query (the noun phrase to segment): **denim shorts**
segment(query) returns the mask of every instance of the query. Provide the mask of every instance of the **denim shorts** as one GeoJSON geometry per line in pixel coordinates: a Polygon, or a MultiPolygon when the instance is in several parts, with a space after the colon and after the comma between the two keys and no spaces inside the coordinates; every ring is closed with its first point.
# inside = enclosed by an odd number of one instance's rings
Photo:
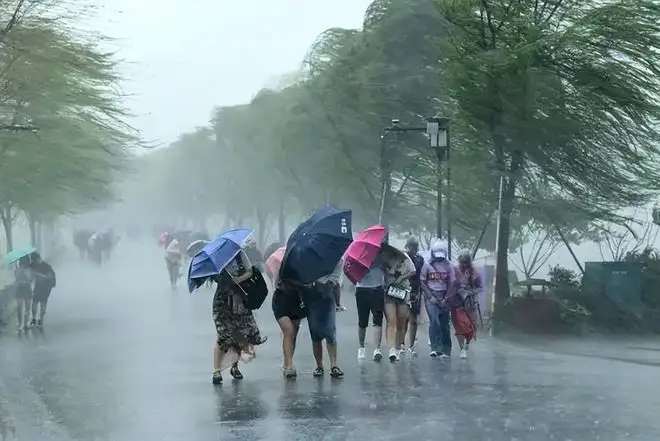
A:
{"type": "Polygon", "coordinates": [[[306,289],[304,297],[305,303],[307,307],[307,319],[311,338],[313,342],[319,342],[325,340],[329,344],[336,344],[336,303],[334,295],[335,286],[331,283],[322,284],[317,282],[314,286],[306,289]]]}

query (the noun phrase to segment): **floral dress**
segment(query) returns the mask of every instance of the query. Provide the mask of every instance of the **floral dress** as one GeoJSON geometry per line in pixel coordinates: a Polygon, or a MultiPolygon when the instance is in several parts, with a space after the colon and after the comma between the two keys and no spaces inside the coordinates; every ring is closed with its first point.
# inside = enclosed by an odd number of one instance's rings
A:
{"type": "Polygon", "coordinates": [[[216,278],[217,286],[212,305],[213,318],[216,330],[218,346],[223,353],[233,349],[238,352],[247,345],[257,345],[261,343],[261,335],[252,311],[245,306],[245,296],[241,289],[232,279],[246,271],[250,266],[249,261],[243,252],[216,278]]]}

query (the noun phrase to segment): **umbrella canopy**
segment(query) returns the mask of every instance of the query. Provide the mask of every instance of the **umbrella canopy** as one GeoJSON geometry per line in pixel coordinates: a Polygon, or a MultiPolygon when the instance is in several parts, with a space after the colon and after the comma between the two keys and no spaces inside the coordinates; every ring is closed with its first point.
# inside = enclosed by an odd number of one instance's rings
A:
{"type": "Polygon", "coordinates": [[[6,254],[4,260],[4,264],[8,265],[13,263],[19,260],[24,257],[28,256],[33,253],[37,250],[34,248],[30,247],[30,248],[15,249],[6,254]]]}
{"type": "Polygon", "coordinates": [[[320,209],[304,222],[298,226],[288,239],[285,254],[281,266],[279,279],[305,284],[313,282],[321,277],[331,274],[334,270],[352,241],[352,210],[341,210],[328,205],[320,209]]]}
{"type": "Polygon", "coordinates": [[[207,278],[214,275],[220,274],[225,267],[237,256],[248,239],[252,234],[254,230],[246,229],[234,229],[226,232],[216,239],[205,245],[202,250],[193,257],[191,261],[188,273],[188,286],[191,293],[197,288],[202,285],[207,278]]]}
{"type": "Polygon", "coordinates": [[[186,253],[189,257],[193,257],[201,251],[209,242],[208,240],[197,240],[193,242],[186,248],[186,253]]]}
{"type": "Polygon", "coordinates": [[[343,272],[351,282],[355,284],[362,280],[366,275],[377,256],[381,248],[381,244],[387,233],[387,229],[380,225],[376,225],[370,227],[359,233],[355,239],[349,246],[344,257],[343,272]]]}
{"type": "Polygon", "coordinates": [[[269,272],[274,275],[278,274],[280,269],[283,258],[285,254],[286,248],[284,247],[280,247],[274,252],[269,256],[266,262],[266,266],[269,272]]]}

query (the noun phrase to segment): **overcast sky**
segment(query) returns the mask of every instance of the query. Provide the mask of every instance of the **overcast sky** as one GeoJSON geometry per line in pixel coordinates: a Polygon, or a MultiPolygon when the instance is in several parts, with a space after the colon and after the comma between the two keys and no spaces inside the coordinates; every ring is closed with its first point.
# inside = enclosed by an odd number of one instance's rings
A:
{"type": "Polygon", "coordinates": [[[118,56],[125,60],[124,71],[126,75],[125,90],[133,96],[129,104],[136,116],[134,123],[147,140],[168,144],[181,133],[206,123],[214,106],[247,102],[275,76],[298,69],[309,47],[319,34],[330,27],[359,27],[369,0],[239,0],[107,0],[93,21],[93,27],[117,40],[118,56]]]}

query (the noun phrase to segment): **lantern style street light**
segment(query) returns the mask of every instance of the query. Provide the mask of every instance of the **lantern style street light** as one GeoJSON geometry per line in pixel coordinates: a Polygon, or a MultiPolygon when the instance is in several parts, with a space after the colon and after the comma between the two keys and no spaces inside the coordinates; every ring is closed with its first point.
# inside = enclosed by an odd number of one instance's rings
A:
{"type": "MultiPolygon", "coordinates": [[[[451,169],[449,160],[450,156],[449,118],[435,116],[437,117],[427,118],[425,127],[410,127],[400,125],[400,121],[397,118],[392,120],[390,127],[385,128],[381,137],[382,146],[381,151],[381,164],[387,164],[387,148],[385,142],[386,137],[393,133],[421,132],[425,134],[429,141],[429,147],[436,149],[437,163],[437,171],[436,234],[438,238],[442,238],[444,230],[442,220],[443,194],[443,183],[445,177],[447,182],[446,203],[447,227],[447,256],[450,261],[451,257],[451,243],[452,239],[451,228],[451,169]],[[446,163],[446,172],[443,174],[443,163],[446,163]]],[[[382,224],[383,213],[385,208],[386,188],[384,182],[381,200],[381,207],[379,220],[382,224]]]]}

